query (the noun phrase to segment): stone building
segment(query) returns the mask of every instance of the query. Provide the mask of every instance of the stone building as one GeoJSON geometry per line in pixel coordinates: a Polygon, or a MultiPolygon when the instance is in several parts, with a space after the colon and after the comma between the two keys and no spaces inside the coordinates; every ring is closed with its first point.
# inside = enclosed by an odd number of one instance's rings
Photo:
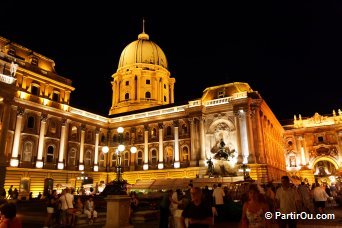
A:
{"type": "Polygon", "coordinates": [[[341,151],[342,147],[342,113],[340,109],[336,114],[335,109],[331,115],[326,115],[326,116],[316,113],[311,117],[305,118],[294,116],[293,124],[289,125],[284,125],[285,131],[284,137],[285,139],[285,146],[286,168],[292,177],[297,177],[298,179],[305,180],[305,179],[311,183],[316,180],[330,183],[336,181],[336,176],[340,176],[342,165],[342,155],[341,151]]]}
{"type": "Polygon", "coordinates": [[[160,47],[143,31],[136,40],[126,46],[121,55],[116,73],[112,77],[113,96],[109,116],[102,116],[69,106],[74,88],[70,80],[59,75],[54,68],[56,62],[44,56],[5,38],[0,36],[0,168],[0,186],[7,188],[12,185],[23,192],[32,191],[34,196],[47,189],[58,188],[62,186],[79,187],[86,182],[92,183],[97,186],[115,179],[115,172],[118,161],[117,149],[119,136],[116,130],[120,127],[124,127],[123,140],[126,147],[121,155],[124,179],[131,183],[141,180],[176,178],[202,178],[207,176],[207,160],[211,158],[214,164],[214,176],[231,176],[241,179],[242,175],[238,168],[243,164],[247,164],[251,170],[250,177],[261,181],[276,180],[285,174],[284,146],[283,139],[284,129],[259,93],[251,88],[247,83],[235,82],[205,88],[200,98],[180,104],[174,102],[174,89],[175,79],[171,77],[166,56],[160,47]],[[130,153],[129,148],[134,145],[137,149],[136,153],[130,153]],[[109,151],[102,150],[108,145],[109,151]],[[225,156],[217,156],[218,152],[225,156]]]}

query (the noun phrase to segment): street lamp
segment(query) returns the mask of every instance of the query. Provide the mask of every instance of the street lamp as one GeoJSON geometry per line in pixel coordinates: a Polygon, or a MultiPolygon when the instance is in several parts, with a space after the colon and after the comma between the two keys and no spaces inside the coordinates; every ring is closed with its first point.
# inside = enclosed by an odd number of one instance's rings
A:
{"type": "MultiPolygon", "coordinates": [[[[107,184],[105,188],[101,194],[106,195],[125,195],[127,194],[126,189],[127,181],[122,178],[122,152],[125,151],[125,147],[123,138],[123,134],[124,130],[122,126],[117,129],[118,135],[118,142],[119,144],[115,152],[117,155],[116,177],[117,178],[113,181],[107,184]]],[[[105,146],[101,148],[103,153],[108,153],[109,151],[109,146],[105,146]]],[[[131,145],[130,151],[131,153],[135,153],[137,152],[137,148],[133,145],[132,147],[131,145]]]]}
{"type": "Polygon", "coordinates": [[[243,176],[245,181],[246,181],[251,179],[249,175],[249,173],[251,170],[247,165],[247,163],[246,165],[245,163],[241,165],[238,171],[241,172],[243,172],[243,176]]]}

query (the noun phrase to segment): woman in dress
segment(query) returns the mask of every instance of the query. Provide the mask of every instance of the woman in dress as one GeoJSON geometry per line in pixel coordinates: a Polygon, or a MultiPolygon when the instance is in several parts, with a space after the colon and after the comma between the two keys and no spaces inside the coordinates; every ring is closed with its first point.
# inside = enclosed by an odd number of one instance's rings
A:
{"type": "Polygon", "coordinates": [[[267,228],[271,227],[269,222],[265,218],[265,212],[269,212],[269,208],[265,200],[264,201],[264,197],[260,192],[257,186],[258,185],[253,184],[249,186],[248,197],[248,201],[244,203],[241,221],[241,227],[244,228],[267,228]]]}

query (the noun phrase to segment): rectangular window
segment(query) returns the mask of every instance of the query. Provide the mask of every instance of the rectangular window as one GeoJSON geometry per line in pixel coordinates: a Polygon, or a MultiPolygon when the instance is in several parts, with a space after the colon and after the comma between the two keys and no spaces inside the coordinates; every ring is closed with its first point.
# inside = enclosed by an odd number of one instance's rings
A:
{"type": "Polygon", "coordinates": [[[150,80],[148,78],[146,81],[146,84],[150,84],[150,80]]]}
{"type": "Polygon", "coordinates": [[[8,55],[15,56],[15,49],[11,48],[8,52],[8,55]]]}
{"type": "Polygon", "coordinates": [[[32,65],[36,65],[37,67],[38,63],[38,58],[36,57],[32,57],[31,62],[32,65]]]}
{"type": "Polygon", "coordinates": [[[127,87],[129,85],[129,81],[127,81],[125,83],[127,87]]]}
{"type": "Polygon", "coordinates": [[[224,98],[224,91],[219,91],[218,94],[218,98],[224,98]]]}

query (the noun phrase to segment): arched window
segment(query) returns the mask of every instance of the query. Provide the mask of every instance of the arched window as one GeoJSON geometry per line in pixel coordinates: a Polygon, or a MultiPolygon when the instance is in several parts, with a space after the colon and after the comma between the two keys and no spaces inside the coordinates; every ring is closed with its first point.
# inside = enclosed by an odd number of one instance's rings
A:
{"type": "Polygon", "coordinates": [[[91,165],[91,160],[92,154],[91,150],[87,150],[85,154],[84,160],[84,164],[86,167],[90,167],[91,165]]]}
{"type": "Polygon", "coordinates": [[[137,154],[137,164],[138,166],[142,166],[143,164],[143,155],[142,151],[139,151],[137,154]]]}
{"type": "Polygon", "coordinates": [[[29,129],[33,129],[35,124],[35,120],[33,116],[29,116],[27,122],[27,126],[29,129]]]}
{"type": "Polygon", "coordinates": [[[125,152],[124,155],[124,167],[129,167],[129,152],[125,152]]]}
{"type": "Polygon", "coordinates": [[[165,162],[168,163],[172,163],[173,159],[173,149],[171,147],[167,147],[166,152],[166,158],[165,162]]]}
{"type": "Polygon", "coordinates": [[[139,130],[138,133],[138,139],[140,142],[143,138],[143,135],[142,130],[139,130]]]}
{"type": "Polygon", "coordinates": [[[101,138],[101,142],[104,143],[106,139],[104,135],[102,134],[101,138]]]}
{"type": "Polygon", "coordinates": [[[55,125],[57,125],[55,121],[56,120],[50,120],[49,132],[53,134],[57,133],[56,132],[56,130],[57,126],[55,125]]]}
{"type": "Polygon", "coordinates": [[[71,166],[75,166],[76,164],[76,150],[75,148],[71,148],[69,151],[68,160],[68,165],[71,166]]]}
{"type": "Polygon", "coordinates": [[[126,93],[125,96],[125,100],[129,100],[129,93],[126,93]]]}
{"type": "Polygon", "coordinates": [[[154,148],[151,153],[151,164],[155,165],[156,163],[157,165],[157,152],[154,148]]]}
{"type": "Polygon", "coordinates": [[[26,161],[30,162],[31,160],[33,147],[33,143],[30,141],[28,141],[24,143],[24,148],[23,152],[22,161],[26,161]]]}
{"type": "Polygon", "coordinates": [[[151,93],[150,92],[146,92],[145,94],[145,98],[148,99],[152,98],[151,97],[151,93]]]}
{"type": "Polygon", "coordinates": [[[75,140],[77,139],[77,127],[76,126],[72,126],[71,131],[71,138],[75,140]]]}
{"type": "Polygon", "coordinates": [[[182,127],[182,135],[184,135],[188,134],[188,129],[186,124],[183,124],[182,127]]]}
{"type": "Polygon", "coordinates": [[[151,138],[156,138],[156,128],[152,128],[151,131],[151,138]]]}
{"type": "Polygon", "coordinates": [[[182,150],[182,155],[183,161],[189,161],[189,151],[188,147],[183,147],[182,150]]]}
{"type": "Polygon", "coordinates": [[[99,157],[99,167],[105,167],[104,156],[104,155],[102,152],[99,157]]]}
{"type": "Polygon", "coordinates": [[[54,161],[54,148],[51,144],[50,147],[49,145],[47,149],[47,153],[46,156],[47,154],[46,161],[46,162],[51,163],[54,161]]]}
{"type": "Polygon", "coordinates": [[[172,130],[170,126],[168,126],[166,130],[166,136],[171,136],[172,132],[172,130]]]}
{"type": "Polygon", "coordinates": [[[290,167],[296,167],[297,166],[296,161],[296,156],[295,155],[291,155],[290,157],[289,155],[289,161],[290,167]]]}
{"type": "Polygon", "coordinates": [[[117,165],[117,154],[115,153],[113,153],[111,157],[112,157],[111,162],[111,167],[116,167],[117,165]]]}

